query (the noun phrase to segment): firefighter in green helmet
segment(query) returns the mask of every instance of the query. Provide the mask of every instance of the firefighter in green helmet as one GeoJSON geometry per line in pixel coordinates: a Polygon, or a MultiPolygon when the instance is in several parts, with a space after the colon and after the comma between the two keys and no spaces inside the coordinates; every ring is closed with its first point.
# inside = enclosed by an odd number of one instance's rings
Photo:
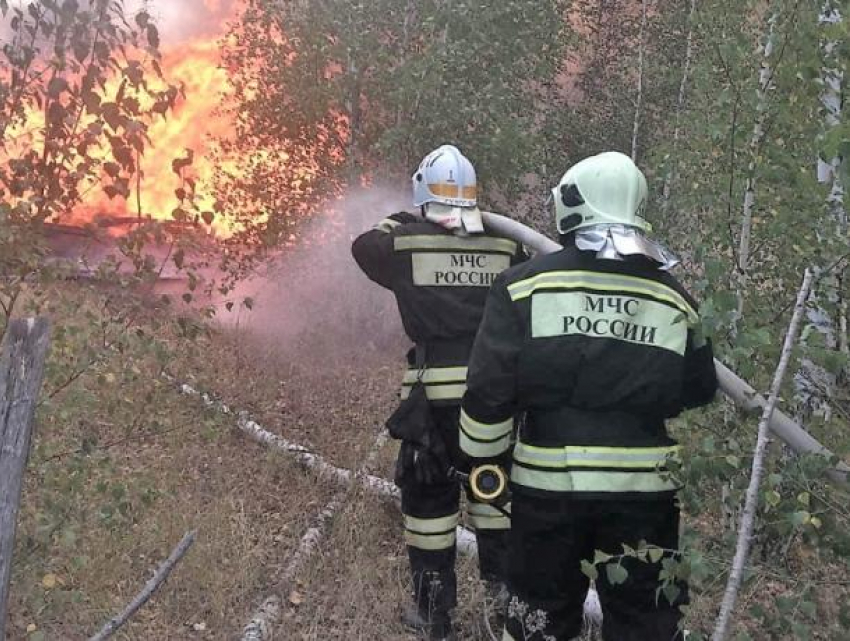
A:
{"type": "MultiPolygon", "coordinates": [[[[572,639],[581,633],[583,605],[590,581],[581,571],[581,560],[593,560],[595,549],[614,555],[623,553],[623,543],[636,549],[642,541],[668,550],[677,550],[679,518],[676,496],[678,485],[669,468],[680,448],[668,434],[664,422],[685,410],[712,402],[717,386],[711,343],[702,335],[697,303],[668,271],[678,262],[665,248],[648,237],[649,225],[644,217],[648,193],[645,176],[626,155],[612,152],[591,157],[570,168],[553,192],[558,230],[564,250],[538,257],[502,273],[491,288],[481,326],[472,351],[460,421],[460,446],[476,466],[496,461],[511,451],[512,525],[507,575],[513,607],[503,639],[572,639]],[[545,613],[545,624],[530,632],[522,613],[545,613]],[[514,416],[523,413],[525,418],[515,443],[512,438],[514,416]]],[[[687,600],[686,584],[672,603],[657,595],[659,564],[625,559],[628,577],[623,585],[610,585],[604,571],[596,584],[603,611],[603,638],[607,641],[667,641],[681,638],[679,606],[687,600]]]]}

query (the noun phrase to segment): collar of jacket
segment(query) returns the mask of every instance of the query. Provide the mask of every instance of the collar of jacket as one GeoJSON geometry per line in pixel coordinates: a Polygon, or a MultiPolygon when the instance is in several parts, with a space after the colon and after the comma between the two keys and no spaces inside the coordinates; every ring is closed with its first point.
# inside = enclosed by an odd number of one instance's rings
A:
{"type": "Polygon", "coordinates": [[[581,229],[561,236],[562,243],[566,246],[574,246],[579,250],[585,252],[594,251],[597,258],[609,260],[622,260],[635,256],[642,256],[650,260],[657,265],[660,270],[669,271],[680,263],[679,258],[658,241],[649,238],[640,230],[622,225],[598,225],[581,229]]]}

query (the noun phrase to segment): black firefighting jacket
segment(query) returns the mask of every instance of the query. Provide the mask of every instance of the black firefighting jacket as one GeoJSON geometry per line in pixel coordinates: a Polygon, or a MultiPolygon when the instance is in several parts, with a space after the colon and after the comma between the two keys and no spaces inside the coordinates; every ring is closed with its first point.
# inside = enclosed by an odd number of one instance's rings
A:
{"type": "Polygon", "coordinates": [[[469,363],[468,390],[462,403],[460,443],[463,451],[478,462],[500,458],[511,449],[514,417],[523,412],[526,417],[513,450],[512,481],[515,490],[532,494],[566,493],[578,498],[656,498],[668,496],[679,487],[668,470],[669,461],[676,458],[678,447],[666,430],[664,420],[713,400],[717,385],[711,343],[703,337],[696,303],[673,277],[642,257],[625,261],[597,259],[594,252],[580,252],[568,241],[565,250],[537,258],[500,274],[490,291],[484,316],[469,363]]]}
{"type": "MultiPolygon", "coordinates": [[[[352,253],[357,263],[370,279],[394,292],[405,332],[412,341],[424,349],[426,366],[421,373],[429,399],[437,405],[448,404],[458,405],[466,388],[467,364],[473,341],[482,316],[488,290],[499,273],[526,258],[523,249],[513,240],[488,234],[460,236],[419,216],[404,212],[389,216],[353,242],[352,253]]],[[[403,380],[402,399],[406,397],[420,373],[415,361],[415,350],[408,352],[409,369],[403,380]]]]}

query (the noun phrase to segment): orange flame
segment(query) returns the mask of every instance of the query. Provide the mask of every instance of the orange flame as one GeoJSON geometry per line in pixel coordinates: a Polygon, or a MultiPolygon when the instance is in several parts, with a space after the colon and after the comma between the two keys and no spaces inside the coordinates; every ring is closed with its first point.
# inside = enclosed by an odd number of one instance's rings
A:
{"type": "MultiPolygon", "coordinates": [[[[213,200],[209,190],[213,176],[214,168],[208,158],[213,138],[229,136],[232,124],[226,116],[218,113],[218,107],[229,89],[227,72],[219,66],[218,44],[214,38],[164,48],[161,65],[164,75],[170,82],[184,85],[185,98],[180,99],[174,110],[163,117],[157,116],[147,132],[153,144],[146,149],[141,161],[141,190],[137,195],[135,180],[131,197],[128,202],[121,197],[109,198],[99,190],[92,191],[86,201],[74,214],[75,220],[91,220],[100,216],[131,217],[139,215],[138,199],[140,196],[142,216],[160,220],[171,220],[173,211],[180,203],[175,191],[182,186],[180,177],[172,170],[172,161],[192,150],[195,161],[185,175],[197,180],[197,197],[194,203],[199,210],[212,210],[213,200]]],[[[213,227],[217,233],[227,235],[227,221],[221,219],[213,222],[213,227]]]]}

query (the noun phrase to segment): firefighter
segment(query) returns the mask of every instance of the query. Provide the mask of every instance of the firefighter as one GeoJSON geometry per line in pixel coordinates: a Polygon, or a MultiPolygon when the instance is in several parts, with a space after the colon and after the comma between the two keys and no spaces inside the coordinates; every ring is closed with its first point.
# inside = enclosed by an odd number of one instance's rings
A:
{"type": "MultiPolygon", "coordinates": [[[[455,530],[459,520],[459,485],[449,471],[459,465],[458,426],[460,403],[466,388],[467,363],[490,285],[499,273],[525,258],[523,250],[515,241],[485,233],[476,196],[477,186],[475,169],[455,146],[444,145],[426,156],[412,177],[414,205],[420,208],[420,214],[399,213],[389,216],[354,241],[351,253],[368,278],[394,292],[405,332],[415,345],[407,354],[408,368],[402,383],[400,406],[388,422],[391,435],[402,440],[396,470],[396,482],[401,489],[405,536],[414,586],[414,606],[403,614],[403,623],[436,639],[451,636],[451,609],[456,605],[455,530]]],[[[507,516],[485,504],[469,504],[470,519],[477,532],[481,577],[494,585],[502,582],[503,549],[509,523],[507,516]]]]}
{"type": "MultiPolygon", "coordinates": [[[[503,639],[572,639],[581,633],[583,604],[590,582],[581,569],[582,560],[593,561],[595,550],[622,556],[625,544],[636,550],[642,542],[670,551],[677,550],[679,519],[674,471],[679,447],[666,431],[665,420],[712,401],[717,387],[711,343],[703,336],[696,303],[669,271],[678,261],[662,246],[646,237],[651,228],[644,217],[647,198],[647,179],[627,156],[612,151],[585,159],[570,169],[553,191],[557,226],[564,250],[534,259],[501,274],[493,285],[469,363],[467,391],[462,404],[460,446],[476,466],[497,461],[512,449],[512,524],[507,575],[511,606],[503,639]],[[521,412],[525,419],[513,444],[513,417],[521,412]]],[[[660,564],[623,559],[628,578],[615,587],[601,570],[596,584],[603,610],[603,638],[607,641],[667,641],[681,638],[679,606],[687,601],[687,586],[681,583],[673,603],[658,595],[660,564]]]]}

